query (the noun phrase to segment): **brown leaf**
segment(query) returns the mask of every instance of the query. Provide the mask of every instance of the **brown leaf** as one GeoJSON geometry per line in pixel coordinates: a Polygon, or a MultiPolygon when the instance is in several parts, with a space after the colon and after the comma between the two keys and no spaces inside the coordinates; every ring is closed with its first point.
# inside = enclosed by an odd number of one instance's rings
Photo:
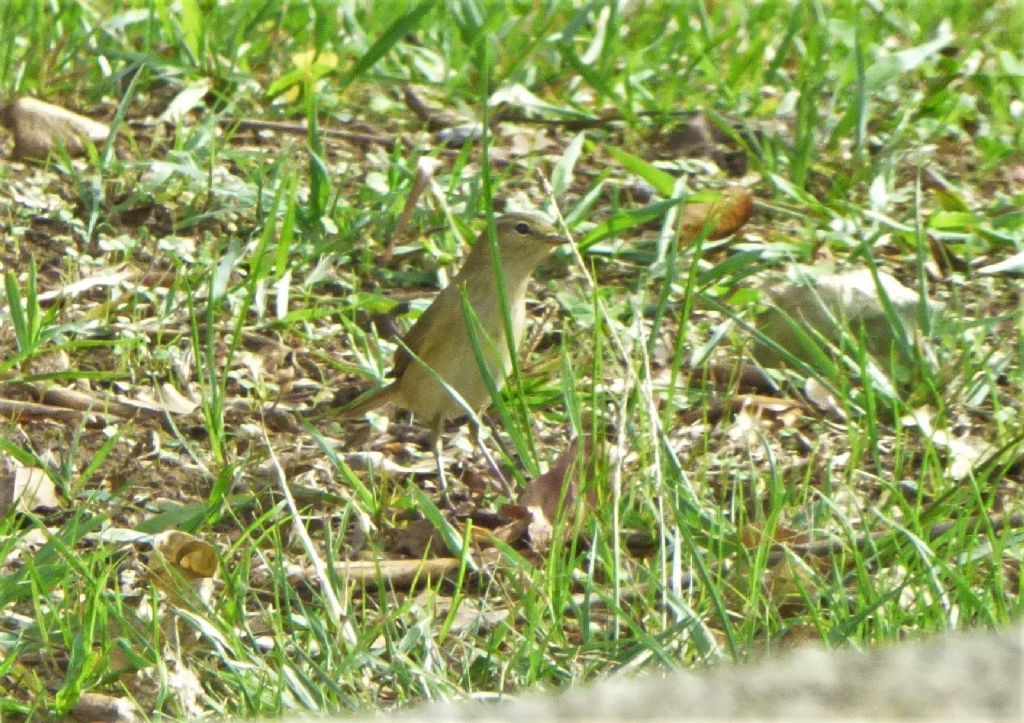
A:
{"type": "Polygon", "coordinates": [[[396,533],[394,548],[396,552],[420,559],[426,556],[429,550],[432,557],[447,555],[448,551],[443,538],[432,523],[424,518],[412,521],[396,533]]]}
{"type": "Polygon", "coordinates": [[[703,113],[695,113],[680,123],[661,130],[656,138],[657,144],[657,149],[662,156],[675,158],[686,157],[691,158],[712,157],[717,149],[720,138],[716,128],[703,113]]]}
{"type": "Polygon", "coordinates": [[[683,413],[680,420],[685,424],[694,424],[704,419],[711,425],[719,424],[723,419],[743,413],[751,417],[779,422],[782,426],[791,427],[808,412],[807,405],[798,400],[754,394],[748,395],[740,395],[717,401],[706,408],[698,408],[683,413]]]}
{"type": "Polygon", "coordinates": [[[716,125],[702,112],[690,114],[680,123],[670,125],[660,130],[653,140],[656,154],[663,158],[709,158],[730,176],[736,177],[745,175],[747,168],[747,153],[737,145],[731,135],[716,125]]]}
{"type": "Polygon", "coordinates": [[[578,456],[578,440],[573,438],[568,447],[557,458],[548,471],[539,475],[529,482],[520,496],[519,503],[524,508],[537,508],[550,522],[556,518],[561,504],[568,506],[573,504],[578,494],[575,480],[568,474],[578,456]]]}
{"type": "Polygon", "coordinates": [[[839,402],[832,392],[814,377],[808,377],[805,382],[803,390],[804,395],[809,403],[835,421],[842,422],[846,420],[846,414],[839,402]]]}
{"type": "MultiPolygon", "coordinates": [[[[793,267],[789,279],[780,283],[773,281],[763,289],[769,305],[757,318],[756,325],[759,332],[774,344],[755,344],[754,355],[760,364],[769,367],[784,367],[789,361],[779,350],[814,365],[820,353],[813,338],[818,335],[837,347],[858,337],[860,326],[864,329],[865,349],[883,369],[891,368],[891,352],[900,350],[890,314],[892,311],[908,338],[922,332],[919,321],[921,298],[919,290],[905,286],[889,272],[861,269],[832,273],[821,268],[793,267]]],[[[936,315],[944,308],[942,303],[926,299],[928,314],[936,315]]],[[[910,363],[901,357],[901,363],[910,363]]]]}
{"type": "Polygon", "coordinates": [[[770,395],[778,392],[778,387],[762,369],[753,364],[746,362],[733,363],[723,362],[712,362],[702,368],[694,368],[694,376],[699,379],[702,375],[711,383],[720,387],[733,388],[740,393],[756,393],[770,395]]]}
{"type": "Polygon", "coordinates": [[[527,532],[529,523],[525,520],[520,519],[516,519],[508,523],[497,528],[490,532],[493,538],[498,540],[508,545],[512,545],[520,541],[527,532]]]}
{"type": "MultiPolygon", "coordinates": [[[[773,529],[772,540],[775,544],[804,545],[810,542],[810,536],[805,532],[790,528],[780,524],[776,524],[773,529]]],[[[749,522],[740,529],[740,538],[743,545],[749,548],[754,548],[761,544],[764,534],[764,526],[760,524],[749,522]]]]}
{"type": "Polygon", "coordinates": [[[688,203],[683,210],[683,218],[680,225],[679,244],[682,246],[693,242],[700,237],[706,227],[711,226],[707,236],[709,240],[719,239],[735,233],[747,223],[753,212],[753,195],[748,189],[740,187],[723,189],[721,198],[716,201],[688,203]]]}
{"type": "MultiPolygon", "coordinates": [[[[576,477],[572,472],[579,456],[579,448],[578,439],[573,439],[547,471],[530,481],[520,496],[518,509],[527,511],[529,537],[535,549],[545,549],[550,542],[554,523],[563,507],[568,508],[575,504],[579,493],[576,477]]],[[[593,452],[593,445],[588,438],[584,448],[583,459],[589,461],[593,452]]],[[[594,504],[592,496],[587,502],[594,504]]]]}
{"type": "Polygon", "coordinates": [[[6,110],[3,121],[13,132],[15,140],[13,155],[15,159],[33,158],[45,159],[52,150],[63,147],[69,155],[76,156],[84,154],[88,142],[99,145],[106,141],[110,133],[108,126],[60,107],[29,97],[22,97],[12,103],[6,110]]]}
{"type": "Polygon", "coordinates": [[[554,535],[554,529],[552,519],[546,516],[540,507],[530,505],[527,509],[531,512],[532,520],[527,527],[527,533],[533,547],[537,550],[547,550],[549,547],[554,535]]]}
{"type": "Polygon", "coordinates": [[[957,256],[948,245],[929,234],[927,238],[930,253],[937,268],[943,277],[947,276],[952,271],[964,273],[970,268],[969,264],[964,260],[957,256]]]}
{"type": "Polygon", "coordinates": [[[154,549],[150,567],[159,578],[162,567],[172,568],[189,581],[212,577],[216,572],[218,565],[216,550],[214,546],[191,535],[177,530],[169,530],[155,536],[153,541],[154,549]]]}

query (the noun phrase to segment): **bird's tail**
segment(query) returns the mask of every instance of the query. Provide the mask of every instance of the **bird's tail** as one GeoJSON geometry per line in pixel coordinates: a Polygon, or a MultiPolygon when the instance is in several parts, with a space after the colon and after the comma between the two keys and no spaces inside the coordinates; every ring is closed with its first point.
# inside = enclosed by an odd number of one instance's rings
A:
{"type": "Polygon", "coordinates": [[[309,421],[316,421],[328,418],[332,418],[341,420],[358,418],[367,412],[393,401],[398,391],[398,381],[368,390],[354,399],[344,404],[339,405],[330,400],[305,412],[299,412],[302,418],[309,421]]]}

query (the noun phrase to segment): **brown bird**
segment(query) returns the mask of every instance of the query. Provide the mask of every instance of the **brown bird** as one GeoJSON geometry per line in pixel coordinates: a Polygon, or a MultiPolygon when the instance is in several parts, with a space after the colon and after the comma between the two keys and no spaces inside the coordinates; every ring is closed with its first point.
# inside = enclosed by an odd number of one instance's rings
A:
{"type": "Polygon", "coordinates": [[[462,301],[463,292],[475,319],[470,316],[489,374],[499,390],[512,367],[510,348],[518,350],[525,329],[526,313],[525,299],[530,276],[542,260],[558,245],[566,241],[553,226],[536,215],[525,213],[509,213],[496,220],[498,265],[494,259],[487,230],[481,233],[456,277],[434,300],[402,340],[389,375],[394,381],[363,395],[341,411],[344,418],[352,418],[390,402],[410,410],[431,430],[431,437],[444,486],[439,440],[446,421],[480,410],[490,402],[491,396],[471,340],[462,301]],[[497,267],[501,269],[513,338],[511,348],[507,340],[505,316],[499,291],[497,267]]]}

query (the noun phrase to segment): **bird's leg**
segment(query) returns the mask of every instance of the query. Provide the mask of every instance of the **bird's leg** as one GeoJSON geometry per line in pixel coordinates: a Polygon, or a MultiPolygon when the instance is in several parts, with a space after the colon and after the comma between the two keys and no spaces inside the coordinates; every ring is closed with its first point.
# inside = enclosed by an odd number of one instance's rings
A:
{"type": "Polygon", "coordinates": [[[442,502],[446,507],[452,507],[449,495],[443,457],[443,442],[442,435],[444,428],[444,418],[441,414],[434,421],[432,426],[430,440],[434,455],[438,473],[438,485],[440,490],[442,502]]]}
{"type": "MultiPolygon", "coordinates": [[[[482,426],[475,421],[470,421],[476,443],[495,474],[509,500],[513,502],[516,498],[515,490],[503,473],[484,443],[482,426]]],[[[497,435],[494,436],[500,445],[497,435]]]]}

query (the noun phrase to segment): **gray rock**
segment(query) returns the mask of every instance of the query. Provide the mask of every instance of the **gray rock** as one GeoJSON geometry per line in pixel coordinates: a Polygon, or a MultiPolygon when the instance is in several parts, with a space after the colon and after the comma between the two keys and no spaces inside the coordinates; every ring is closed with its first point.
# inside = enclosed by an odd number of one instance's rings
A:
{"type": "MultiPolygon", "coordinates": [[[[814,355],[793,327],[795,323],[812,337],[817,334],[839,347],[843,338],[847,345],[857,342],[863,325],[866,350],[883,369],[888,369],[891,350],[895,348],[900,324],[909,339],[913,340],[918,324],[919,295],[885,272],[878,272],[878,286],[868,268],[834,274],[801,269],[795,272],[795,279],[765,291],[771,306],[758,317],[756,326],[762,334],[799,359],[812,364],[814,355]],[[895,323],[891,321],[879,292],[879,285],[891,304],[895,323]]],[[[786,360],[776,349],[759,343],[755,348],[755,356],[761,364],[770,367],[784,366],[786,360]]],[[[942,306],[929,299],[927,306],[930,314],[937,312],[942,306]]]]}
{"type": "Polygon", "coordinates": [[[642,721],[694,719],[765,720],[803,719],[829,720],[914,718],[920,720],[1024,720],[1024,626],[998,631],[976,631],[945,634],[862,652],[851,650],[827,651],[811,646],[786,655],[747,665],[725,665],[695,673],[650,674],[638,677],[615,677],[556,695],[533,695],[495,703],[466,701],[430,705],[389,716],[373,716],[363,720],[513,722],[536,723],[561,720],[642,721]]]}

